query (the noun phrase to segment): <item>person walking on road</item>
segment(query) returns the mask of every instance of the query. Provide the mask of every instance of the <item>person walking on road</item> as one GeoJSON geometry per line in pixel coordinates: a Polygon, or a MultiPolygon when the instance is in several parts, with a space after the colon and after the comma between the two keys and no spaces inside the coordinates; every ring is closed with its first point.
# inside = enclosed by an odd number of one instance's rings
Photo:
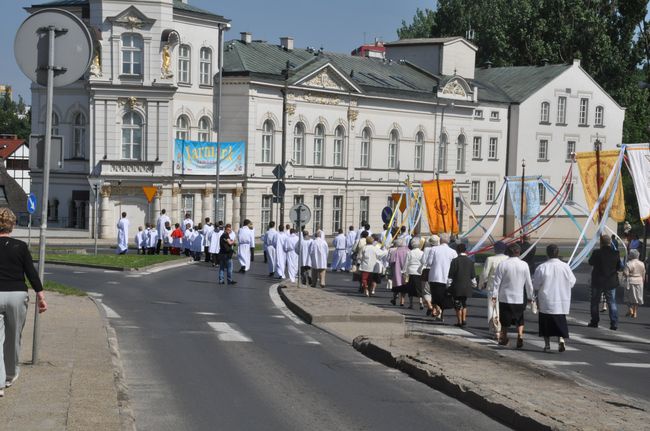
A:
{"type": "Polygon", "coordinates": [[[388,256],[388,251],[381,248],[381,244],[377,244],[374,238],[370,235],[366,234],[367,230],[362,233],[361,240],[364,240],[365,235],[366,246],[362,248],[359,269],[361,272],[361,284],[364,295],[369,296],[374,295],[376,286],[380,281],[383,265],[381,260],[388,256]]]}
{"type": "Polygon", "coordinates": [[[342,229],[339,229],[336,236],[333,241],[333,245],[334,249],[331,268],[331,272],[336,272],[344,269],[345,265],[346,257],[346,239],[342,229]]]}
{"type": "Polygon", "coordinates": [[[626,280],[624,295],[624,301],[628,306],[629,309],[626,315],[636,319],[639,305],[643,305],[643,290],[646,271],[645,265],[639,259],[639,250],[635,249],[631,249],[628,255],[629,259],[624,269],[624,273],[626,280]]]}
{"type": "Polygon", "coordinates": [[[211,222],[209,217],[207,217],[204,224],[202,229],[203,237],[203,249],[205,256],[205,262],[210,264],[211,260],[210,247],[213,230],[214,232],[214,227],[211,222]]]}
{"type": "Polygon", "coordinates": [[[156,246],[156,254],[160,254],[161,248],[162,247],[165,233],[165,226],[167,223],[171,224],[170,218],[166,214],[166,209],[162,209],[160,215],[157,220],[156,224],[156,228],[158,235],[158,240],[156,246]]]}
{"type": "Polygon", "coordinates": [[[454,307],[457,319],[455,326],[461,327],[466,325],[467,313],[467,298],[471,297],[477,284],[474,263],[466,254],[466,245],[458,242],[456,250],[459,255],[451,262],[448,276],[450,287],[449,286],[454,302],[454,307]]]}
{"type": "Polygon", "coordinates": [[[230,285],[236,284],[232,277],[233,271],[233,266],[232,259],[234,252],[235,237],[230,224],[226,224],[223,232],[219,239],[220,243],[219,250],[219,284],[224,284],[224,280],[230,285]]]}
{"type": "Polygon", "coordinates": [[[300,257],[302,260],[300,264],[301,283],[311,285],[312,282],[311,277],[311,263],[310,248],[313,241],[309,234],[307,230],[302,231],[302,240],[300,241],[301,253],[300,257]]]}
{"type": "Polygon", "coordinates": [[[356,242],[357,236],[354,226],[350,225],[349,230],[345,237],[346,253],[346,258],[344,266],[344,270],[348,272],[350,271],[353,264],[352,257],[353,252],[353,248],[356,242]]]}
{"type": "Polygon", "coordinates": [[[316,231],[313,241],[310,247],[310,254],[312,270],[312,281],[311,286],[316,287],[319,283],[321,288],[326,287],[326,274],[328,255],[329,250],[326,241],[322,238],[321,231],[316,231]]]}
{"type": "Polygon", "coordinates": [[[571,290],[576,282],[576,278],[568,264],[559,259],[559,248],[554,244],[549,244],[546,250],[548,260],[536,268],[533,279],[533,284],[537,299],[539,312],[538,316],[539,328],[539,336],[543,336],[545,343],[544,352],[550,351],[550,337],[558,336],[558,352],[565,352],[565,339],[570,337],[566,317],[569,312],[571,300],[571,290]]]}
{"type": "Polygon", "coordinates": [[[520,259],[521,249],[520,244],[514,243],[508,247],[509,258],[498,265],[495,274],[492,301],[499,304],[499,318],[501,325],[501,333],[498,344],[507,345],[509,341],[507,334],[508,327],[513,324],[517,327],[518,336],[516,345],[518,349],[523,347],[524,323],[524,313],[526,306],[526,296],[531,304],[533,295],[532,282],[528,264],[520,259]]]}
{"type": "Polygon", "coordinates": [[[138,226],[138,231],[135,236],[134,240],[137,248],[137,253],[138,255],[142,254],[146,254],[146,245],[145,238],[146,232],[144,231],[142,226],[138,226]]]}
{"type": "Polygon", "coordinates": [[[277,230],[275,228],[275,221],[269,221],[268,228],[264,236],[264,244],[266,251],[267,261],[268,267],[269,277],[273,276],[275,272],[276,260],[276,238],[278,234],[277,230]]]}
{"type": "Polygon", "coordinates": [[[19,360],[22,332],[26,319],[29,300],[28,289],[24,279],[27,278],[36,293],[36,300],[39,313],[45,312],[47,308],[42,284],[33,263],[31,254],[25,242],[10,237],[16,222],[16,215],[8,208],[0,208],[0,346],[5,346],[0,352],[0,397],[4,397],[4,389],[13,385],[20,375],[19,360]]]}
{"type": "Polygon", "coordinates": [[[423,252],[420,246],[420,238],[413,238],[410,242],[410,248],[411,248],[407,254],[403,271],[407,279],[407,288],[406,290],[409,296],[409,308],[413,308],[413,298],[418,296],[420,303],[420,311],[424,308],[422,301],[423,296],[422,287],[422,260],[423,252]]]}
{"type": "Polygon", "coordinates": [[[296,233],[295,229],[290,229],[289,234],[285,241],[284,245],[285,251],[287,258],[287,273],[289,280],[294,284],[296,280],[299,272],[298,252],[297,250],[299,238],[296,233]]]}
{"type": "Polygon", "coordinates": [[[126,254],[128,250],[128,240],[129,236],[128,232],[129,228],[129,221],[127,218],[127,212],[122,212],[120,221],[117,224],[117,253],[121,255],[126,254]]]}
{"type": "Polygon", "coordinates": [[[275,277],[278,279],[285,279],[286,273],[286,253],[284,249],[284,244],[287,237],[284,226],[280,225],[278,228],[278,231],[275,237],[275,241],[274,245],[275,249],[275,277]]]}
{"type": "Polygon", "coordinates": [[[449,246],[450,235],[446,233],[440,233],[440,245],[432,247],[428,259],[427,263],[430,268],[429,273],[429,283],[434,310],[432,314],[435,319],[442,322],[443,318],[444,308],[453,308],[453,302],[449,303],[447,296],[447,283],[450,265],[452,260],[458,256],[457,252],[449,246]]]}
{"type": "Polygon", "coordinates": [[[211,257],[212,267],[217,266],[219,263],[220,239],[222,234],[223,234],[223,230],[217,225],[213,231],[212,231],[211,235],[209,251],[211,257]]]}
{"type": "Polygon", "coordinates": [[[431,235],[428,239],[425,245],[421,259],[421,265],[422,269],[421,278],[422,287],[421,288],[425,307],[427,308],[426,315],[431,316],[433,312],[432,298],[428,280],[430,268],[428,261],[430,253],[433,247],[440,245],[440,238],[436,235],[431,235]]]}
{"type": "Polygon", "coordinates": [[[591,320],[587,326],[594,328],[598,327],[600,318],[599,311],[599,303],[603,293],[608,307],[610,322],[610,330],[617,330],[618,326],[618,320],[616,300],[616,290],[619,284],[618,277],[618,271],[622,271],[623,267],[618,251],[612,250],[610,236],[606,235],[601,235],[600,242],[600,248],[594,251],[590,257],[588,263],[593,267],[591,275],[591,291],[590,304],[591,320]]]}
{"type": "MultiPolygon", "coordinates": [[[[392,281],[392,289],[393,297],[390,301],[392,305],[396,305],[397,298],[399,295],[399,305],[404,307],[405,298],[408,291],[408,285],[405,279],[405,268],[407,256],[409,252],[408,246],[403,238],[397,238],[393,243],[395,247],[391,248],[388,252],[388,260],[392,281]]],[[[366,287],[363,291],[367,291],[366,287]]],[[[411,302],[410,308],[412,308],[412,304],[411,302]]]]}
{"type": "MultiPolygon", "coordinates": [[[[505,255],[506,245],[503,241],[497,241],[494,245],[494,249],[495,255],[488,257],[485,262],[483,270],[480,276],[479,287],[482,290],[486,290],[487,296],[487,314],[488,328],[490,328],[489,324],[495,316],[498,316],[498,306],[492,302],[492,295],[494,288],[494,275],[499,264],[509,258],[505,255]]],[[[500,334],[496,333],[494,335],[497,340],[500,334]]]]}
{"type": "Polygon", "coordinates": [[[238,246],[237,255],[240,266],[239,272],[244,273],[250,269],[250,265],[251,263],[250,259],[251,255],[250,250],[250,246],[254,241],[253,233],[249,226],[251,224],[249,219],[245,219],[242,227],[238,230],[238,246]]]}

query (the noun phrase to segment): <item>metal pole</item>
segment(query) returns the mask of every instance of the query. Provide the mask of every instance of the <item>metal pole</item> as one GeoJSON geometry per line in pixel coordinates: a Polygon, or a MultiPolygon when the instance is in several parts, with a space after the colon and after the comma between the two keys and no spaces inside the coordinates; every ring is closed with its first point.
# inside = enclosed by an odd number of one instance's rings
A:
{"type": "Polygon", "coordinates": [[[215,223],[219,221],[220,195],[220,171],[221,149],[220,143],[222,138],[221,133],[222,101],[223,66],[224,29],[221,25],[219,28],[219,49],[218,68],[219,68],[217,89],[218,97],[217,105],[218,107],[218,112],[216,120],[217,141],[216,168],[215,208],[215,212],[214,219],[215,223]]]}
{"type": "Polygon", "coordinates": [[[94,214],[94,255],[96,256],[98,253],[98,197],[99,199],[98,192],[98,185],[96,184],[94,185],[95,191],[94,214]]]}
{"type": "Polygon", "coordinates": [[[298,255],[298,271],[296,285],[297,288],[301,287],[302,267],[302,249],[301,245],[302,241],[302,231],[301,222],[300,215],[301,217],[301,213],[299,210],[299,219],[297,225],[299,235],[298,248],[299,246],[298,255]]]}
{"type": "MultiPolygon", "coordinates": [[[[596,141],[594,142],[596,158],[596,174],[597,196],[600,196],[602,186],[601,181],[601,166],[600,159],[601,143],[597,137],[596,141]]],[[[598,209],[598,223],[602,220],[603,213],[601,205],[598,209]]]]}
{"type": "Polygon", "coordinates": [[[526,165],[525,163],[525,159],[522,159],[522,168],[521,185],[520,208],[520,221],[522,229],[522,237],[521,242],[524,242],[523,236],[525,233],[524,224],[525,226],[524,217],[524,205],[525,189],[524,191],[525,185],[525,169],[526,165]]]}
{"type": "Polygon", "coordinates": [[[32,215],[30,212],[28,222],[28,248],[31,247],[31,243],[32,225],[32,215]]]}
{"type": "MultiPolygon", "coordinates": [[[[54,25],[47,28],[49,45],[48,50],[47,81],[46,116],[43,168],[43,180],[41,222],[39,244],[39,253],[38,274],[43,286],[45,283],[44,271],[45,261],[47,220],[47,213],[49,196],[49,183],[52,127],[53,96],[54,82],[54,50],[56,33],[54,25]]],[[[39,347],[38,342],[40,333],[38,303],[35,307],[32,359],[32,364],[36,364],[38,360],[39,347]]]]}
{"type": "Polygon", "coordinates": [[[440,187],[439,180],[439,172],[436,172],[436,180],[438,196],[438,199],[440,214],[442,221],[443,225],[443,229],[445,233],[447,232],[446,223],[443,204],[440,187]]]}

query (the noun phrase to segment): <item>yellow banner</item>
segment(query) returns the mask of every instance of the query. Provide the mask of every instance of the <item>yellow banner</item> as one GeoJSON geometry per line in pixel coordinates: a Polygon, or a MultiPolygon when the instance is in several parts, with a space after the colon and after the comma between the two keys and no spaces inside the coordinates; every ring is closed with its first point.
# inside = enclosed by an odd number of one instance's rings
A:
{"type": "Polygon", "coordinates": [[[441,233],[446,232],[459,233],[458,223],[455,210],[455,201],[453,191],[454,180],[431,180],[422,182],[422,187],[424,195],[430,229],[431,233],[441,233]]]}
{"type": "MultiPolygon", "coordinates": [[[[576,160],[580,171],[581,179],[587,204],[587,209],[591,210],[597,201],[599,194],[599,186],[603,187],[618,158],[619,150],[600,151],[599,161],[600,165],[600,178],[597,182],[597,174],[598,170],[596,152],[586,152],[576,153],[576,160]]],[[[625,208],[623,188],[621,180],[619,180],[613,206],[608,216],[617,222],[623,222],[625,219],[625,208]]],[[[614,184],[612,182],[600,205],[600,211],[604,212],[614,184]]]]}

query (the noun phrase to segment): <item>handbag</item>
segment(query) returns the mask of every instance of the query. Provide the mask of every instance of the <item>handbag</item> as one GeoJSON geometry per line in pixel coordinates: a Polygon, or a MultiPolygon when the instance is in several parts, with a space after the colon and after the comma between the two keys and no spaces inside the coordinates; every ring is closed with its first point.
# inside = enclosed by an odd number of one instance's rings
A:
{"type": "Polygon", "coordinates": [[[498,335],[501,331],[501,325],[499,317],[498,306],[497,308],[496,304],[492,304],[491,306],[493,309],[492,317],[489,322],[489,330],[494,333],[498,335]]]}
{"type": "Polygon", "coordinates": [[[408,284],[409,282],[409,275],[408,273],[404,273],[402,279],[404,284],[408,284]]]}
{"type": "Polygon", "coordinates": [[[531,303],[531,311],[534,315],[538,314],[538,308],[537,299],[534,299],[531,303]]]}
{"type": "Polygon", "coordinates": [[[393,284],[392,279],[389,278],[387,281],[387,290],[391,290],[392,291],[393,284]]]}

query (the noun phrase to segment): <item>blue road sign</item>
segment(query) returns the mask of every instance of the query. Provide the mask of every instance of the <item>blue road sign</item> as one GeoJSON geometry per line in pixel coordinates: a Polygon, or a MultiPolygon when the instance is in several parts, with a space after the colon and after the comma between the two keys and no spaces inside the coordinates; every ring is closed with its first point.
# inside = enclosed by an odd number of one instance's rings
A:
{"type": "Polygon", "coordinates": [[[383,208],[381,215],[383,222],[387,224],[389,223],[392,217],[393,213],[393,211],[391,207],[388,206],[383,208]]]}
{"type": "Polygon", "coordinates": [[[36,210],[37,206],[37,200],[36,196],[32,193],[31,192],[28,196],[27,205],[27,210],[29,214],[33,214],[36,210]]]}

